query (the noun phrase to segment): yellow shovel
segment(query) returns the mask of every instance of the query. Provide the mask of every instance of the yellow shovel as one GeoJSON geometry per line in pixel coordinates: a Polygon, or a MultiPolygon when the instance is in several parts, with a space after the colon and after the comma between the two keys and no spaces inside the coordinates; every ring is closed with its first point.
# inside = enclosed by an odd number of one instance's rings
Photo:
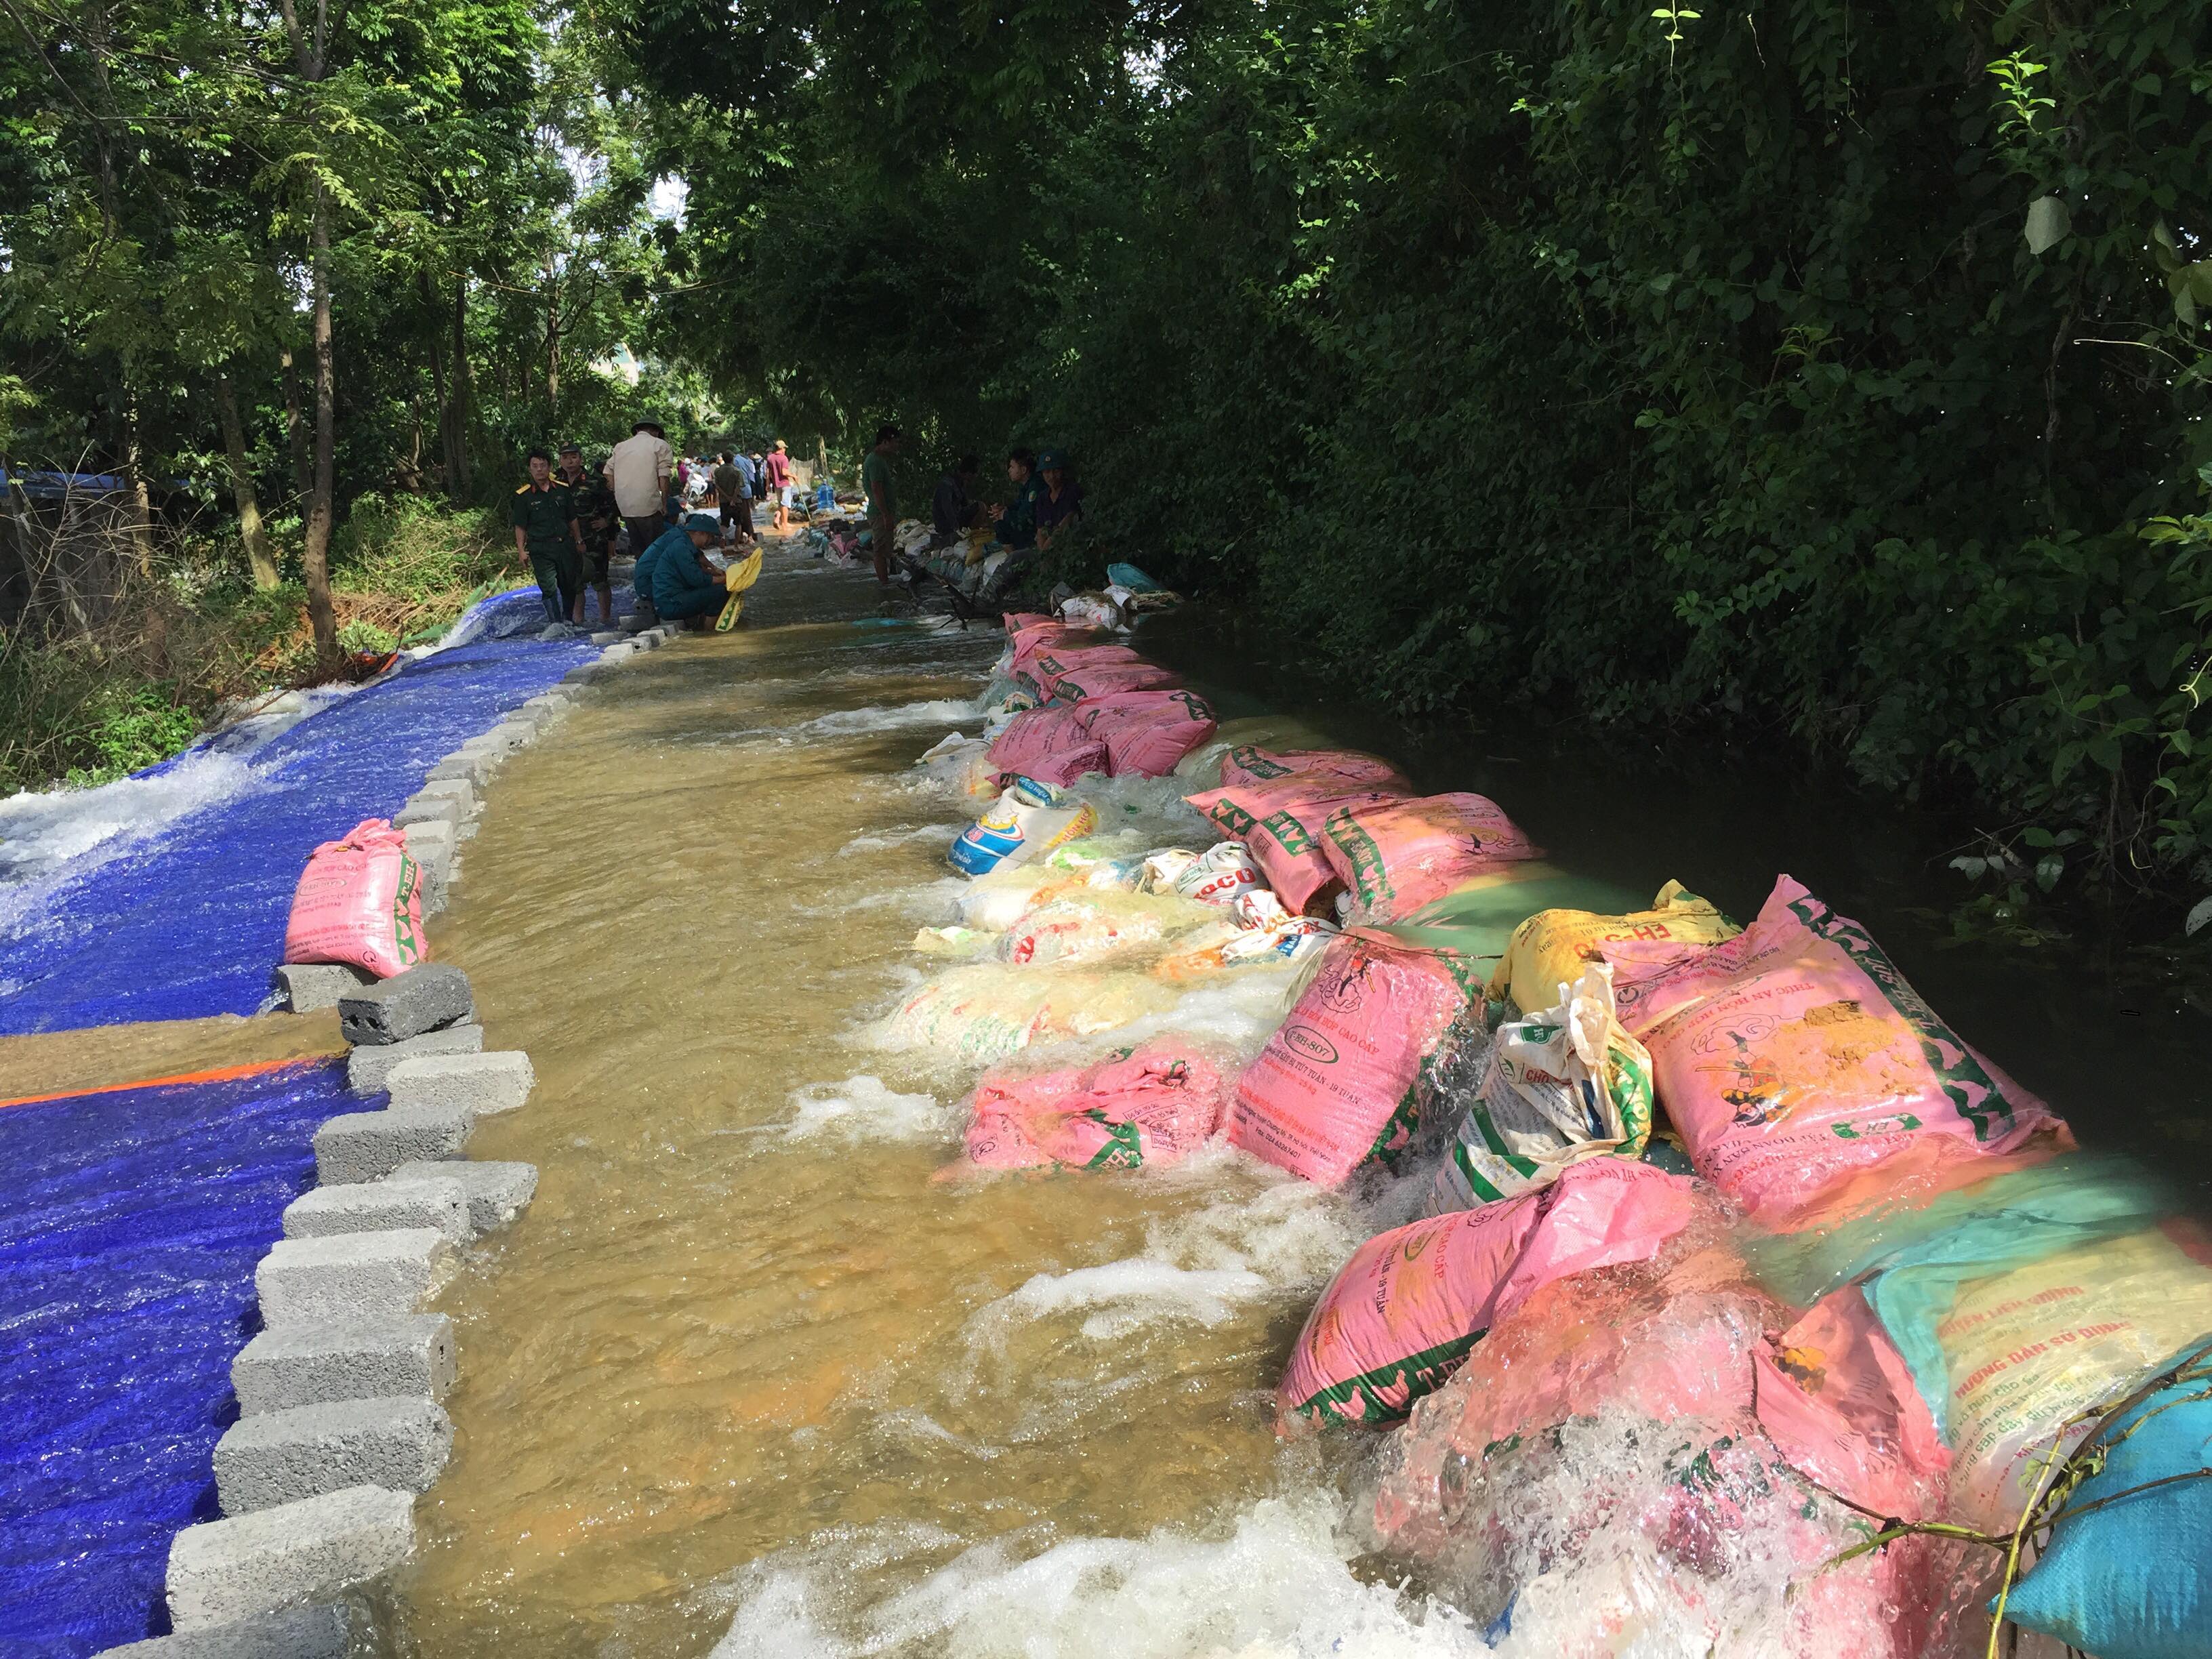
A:
{"type": "Polygon", "coordinates": [[[731,630],[741,616],[744,608],[742,594],[755,584],[760,574],[764,549],[757,545],[746,558],[728,567],[726,573],[725,586],[728,598],[715,625],[717,633],[731,630]]]}

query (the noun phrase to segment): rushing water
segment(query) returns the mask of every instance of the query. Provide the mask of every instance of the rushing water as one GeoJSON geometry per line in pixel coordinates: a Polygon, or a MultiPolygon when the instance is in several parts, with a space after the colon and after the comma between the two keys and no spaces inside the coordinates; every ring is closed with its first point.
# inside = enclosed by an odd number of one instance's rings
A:
{"type": "MultiPolygon", "coordinates": [[[[1487,1651],[1461,1617],[1366,1571],[1339,1522],[1362,1455],[1358,1435],[1283,1447],[1273,1434],[1272,1386],[1314,1292],[1394,1203],[1364,1211],[1224,1153],[1138,1180],[1079,1176],[943,1182],[972,1078],[878,1046],[877,1022],[921,975],[915,930],[951,919],[944,849],[970,809],[925,785],[912,762],[949,726],[979,727],[974,702],[1001,642],[995,632],[937,633],[877,617],[867,580],[777,552],[739,635],[683,641],[603,683],[574,715],[503,771],[437,938],[441,954],[470,971],[494,1047],[526,1048],[540,1080],[526,1109],[483,1124],[471,1152],[539,1164],[536,1204],[443,1297],[461,1330],[455,1459],[423,1504],[425,1552],[400,1588],[408,1646],[422,1655],[1395,1655],[1487,1651]]],[[[1779,866],[1817,883],[1832,872],[1772,850],[1779,831],[1722,835],[1668,817],[1696,801],[1680,784],[1540,785],[1525,752],[1413,753],[1426,786],[1488,788],[1557,849],[1632,886],[1681,876],[1748,913],[1779,866]]],[[[1243,997],[1193,1010],[1231,1038],[1261,1030],[1283,987],[1257,981],[1243,997]]],[[[1806,821],[1803,801],[1737,795],[1728,817],[1806,821]]],[[[1296,738],[1295,721],[1248,719],[1234,735],[1296,738]]],[[[1371,740],[1357,720],[1309,712],[1313,728],[1371,740]]],[[[1826,823],[1811,855],[1827,859],[1850,830],[1826,823]]],[[[1150,823],[1171,812],[1163,790],[1139,800],[1150,823]]],[[[2094,1103],[2052,1087],[2060,1110],[2094,1103]]]]}

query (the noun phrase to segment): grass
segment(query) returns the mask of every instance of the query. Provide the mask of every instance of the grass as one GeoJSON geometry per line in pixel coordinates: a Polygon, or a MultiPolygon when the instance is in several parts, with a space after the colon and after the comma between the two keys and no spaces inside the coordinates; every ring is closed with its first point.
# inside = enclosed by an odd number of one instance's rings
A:
{"type": "MultiPolygon", "coordinates": [[[[135,578],[127,600],[91,630],[45,640],[0,633],[0,794],[57,784],[95,785],[158,763],[185,748],[225,703],[316,682],[319,676],[299,570],[297,523],[272,525],[287,580],[270,591],[252,588],[236,541],[183,540],[165,548],[153,578],[135,578]]],[[[332,587],[342,648],[374,659],[398,647],[434,641],[477,598],[518,580],[511,540],[495,509],[452,509],[417,498],[362,497],[332,538],[332,587]]]]}

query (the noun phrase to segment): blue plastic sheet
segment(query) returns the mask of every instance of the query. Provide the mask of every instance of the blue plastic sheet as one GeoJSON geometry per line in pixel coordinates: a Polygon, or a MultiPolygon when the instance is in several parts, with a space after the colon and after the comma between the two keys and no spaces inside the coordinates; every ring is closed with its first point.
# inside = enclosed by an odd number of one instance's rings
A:
{"type": "Polygon", "coordinates": [[[169,1543],[180,1527],[215,1516],[211,1449],[234,1413],[228,1366],[254,1328],[253,1267],[281,1231],[282,1209],[313,1183],[312,1133],[325,1118],[355,1107],[338,1063],[311,1060],[240,1079],[133,1088],[0,1109],[0,1654],[73,1658],[167,1630],[162,1588],[169,1543]]]}
{"type": "Polygon", "coordinates": [[[411,663],[294,726],[254,755],[258,786],[181,817],[147,846],[63,882],[32,915],[18,919],[0,942],[0,1035],[256,1012],[268,993],[298,876],[312,850],[368,817],[389,817],[441,757],[597,653],[585,642],[539,642],[530,631],[544,623],[535,589],[501,595],[483,607],[495,634],[411,663]]]}

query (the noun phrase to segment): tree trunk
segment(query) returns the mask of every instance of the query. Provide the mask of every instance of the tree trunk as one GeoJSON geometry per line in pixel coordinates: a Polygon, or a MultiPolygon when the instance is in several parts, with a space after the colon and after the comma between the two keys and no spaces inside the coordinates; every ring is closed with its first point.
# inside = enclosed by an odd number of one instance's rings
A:
{"type": "Polygon", "coordinates": [[[311,234],[310,283],[314,361],[313,475],[306,507],[303,559],[308,610],[319,662],[326,671],[336,669],[339,655],[328,569],[328,555],[333,515],[335,426],[333,345],[329,278],[330,210],[328,193],[319,180],[314,188],[311,234]]]}
{"type": "Polygon", "coordinates": [[[280,574],[262,520],[234,380],[227,372],[216,376],[218,408],[231,474],[242,540],[255,587],[264,590],[277,586],[280,574]]]}
{"type": "Polygon", "coordinates": [[[143,476],[140,443],[137,400],[134,390],[124,393],[125,436],[122,459],[124,475],[131,497],[128,526],[140,576],[149,578],[153,575],[155,550],[151,524],[150,495],[143,476]]]}
{"type": "Polygon", "coordinates": [[[447,461],[447,494],[457,504],[472,497],[472,480],[468,446],[471,380],[465,331],[466,302],[466,276],[465,271],[457,275],[452,319],[451,398],[441,423],[447,461]]]}
{"type": "Polygon", "coordinates": [[[281,350],[281,365],[285,399],[285,424],[288,446],[291,460],[295,492],[303,520],[313,482],[306,422],[296,364],[291,349],[288,345],[281,350]]]}
{"type": "Polygon", "coordinates": [[[547,327],[547,375],[546,381],[549,410],[556,422],[558,415],[560,378],[561,326],[557,280],[549,270],[547,327]]]}

